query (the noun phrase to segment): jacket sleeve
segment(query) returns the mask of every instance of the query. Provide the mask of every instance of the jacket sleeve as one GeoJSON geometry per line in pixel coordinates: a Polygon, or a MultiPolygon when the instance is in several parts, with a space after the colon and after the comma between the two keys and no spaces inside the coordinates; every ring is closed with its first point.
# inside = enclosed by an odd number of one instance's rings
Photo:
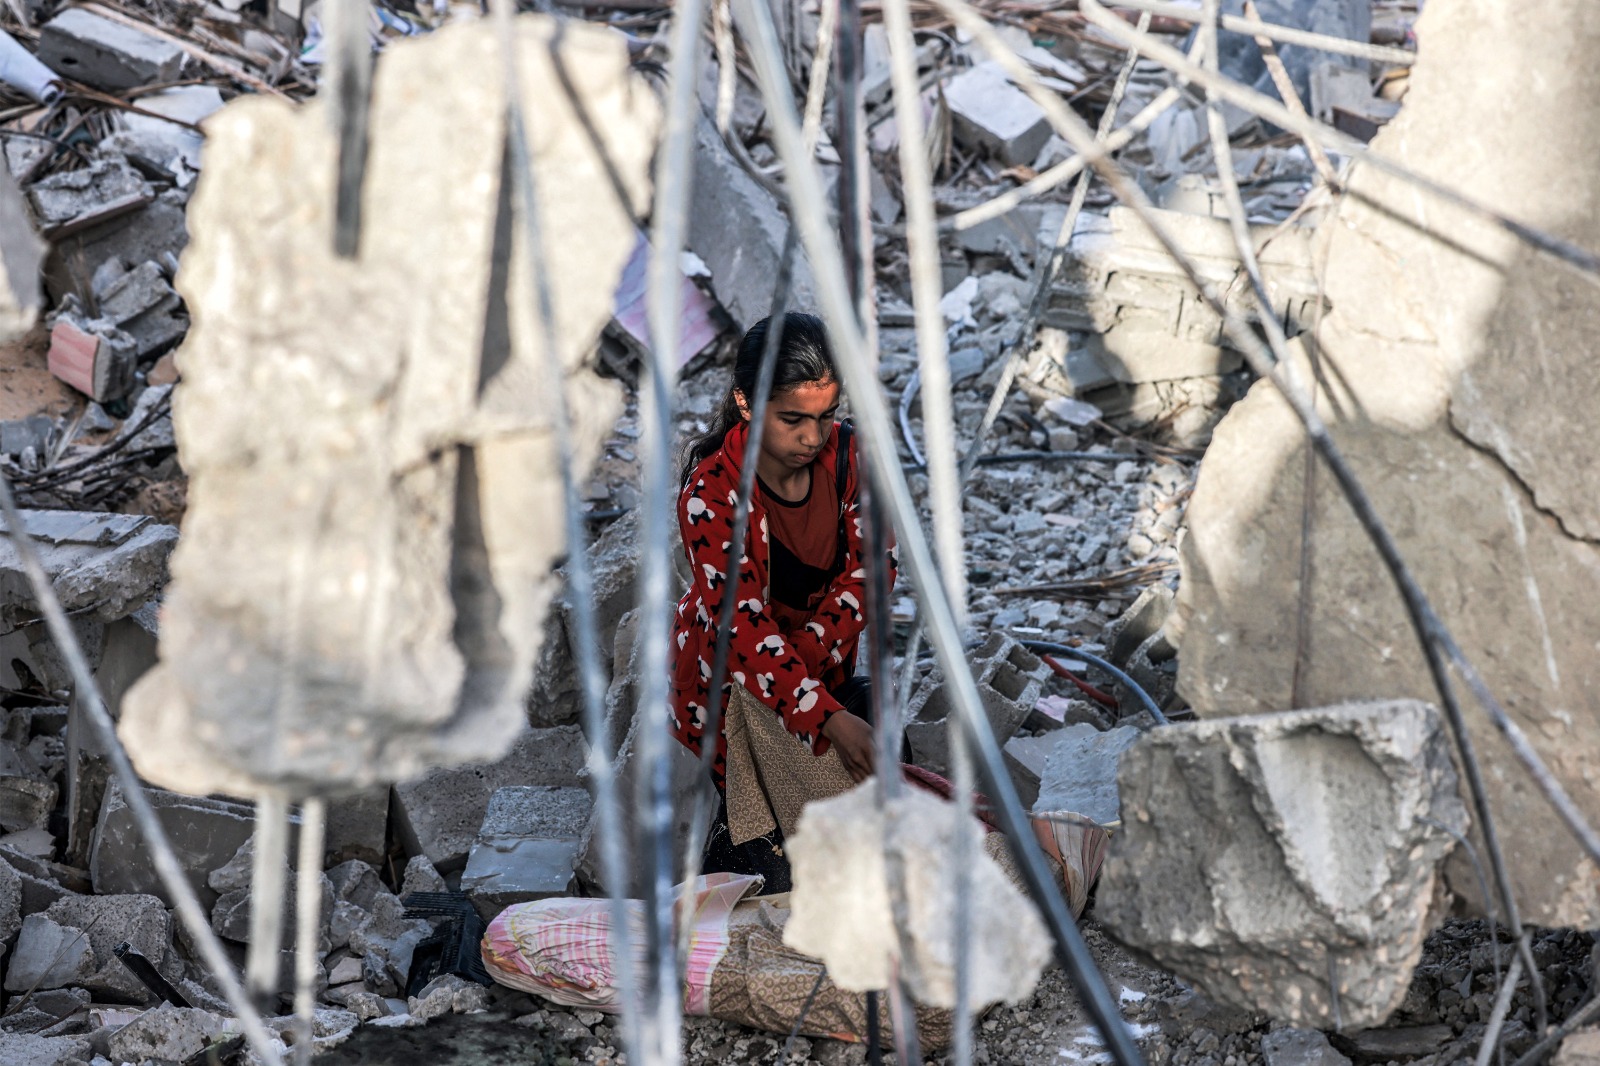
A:
{"type": "MultiPolygon", "coordinates": [[[[786,728],[809,744],[816,755],[824,754],[830,745],[821,729],[828,719],[843,709],[808,668],[765,609],[763,592],[747,552],[741,552],[738,572],[730,590],[728,550],[736,490],[724,467],[714,467],[686,488],[680,499],[679,515],[683,541],[706,613],[698,622],[707,633],[707,646],[714,644],[716,623],[727,595],[737,597],[731,632],[728,671],[731,682],[740,684],[781,717],[786,728]]],[[[764,521],[752,523],[745,540],[767,536],[764,521]]]]}
{"type": "MultiPolygon", "coordinates": [[[[858,458],[851,455],[851,477],[846,486],[847,501],[843,511],[845,559],[839,574],[829,586],[804,630],[795,637],[798,653],[810,666],[814,674],[829,666],[843,663],[844,657],[866,625],[866,553],[863,530],[863,515],[855,470],[859,469],[858,458]]],[[[883,561],[888,568],[888,585],[893,588],[897,575],[898,555],[890,530],[889,545],[883,561]]]]}

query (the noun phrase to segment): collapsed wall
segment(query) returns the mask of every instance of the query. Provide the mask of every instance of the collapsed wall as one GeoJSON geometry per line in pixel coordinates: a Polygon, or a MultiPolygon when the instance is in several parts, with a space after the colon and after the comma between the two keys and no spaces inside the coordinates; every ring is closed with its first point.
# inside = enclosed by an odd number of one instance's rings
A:
{"type": "MultiPolygon", "coordinates": [[[[1600,325],[1600,287],[1491,224],[1370,166],[1356,165],[1346,194],[1317,234],[1330,311],[1301,350],[1319,384],[1319,405],[1433,603],[1494,691],[1589,817],[1600,822],[1600,658],[1595,654],[1600,598],[1600,475],[1585,454],[1600,378],[1592,347],[1600,325]]],[[[1182,557],[1180,690],[1203,716],[1255,713],[1373,698],[1437,698],[1392,580],[1324,468],[1309,472],[1300,427],[1269,384],[1262,383],[1219,424],[1190,505],[1182,557]]],[[[1588,60],[1600,42],[1600,8],[1563,0],[1533,17],[1486,0],[1428,6],[1417,25],[1419,56],[1403,111],[1373,142],[1373,150],[1518,219],[1590,248],[1600,248],[1600,194],[1590,166],[1600,148],[1600,71],[1588,60]]],[[[1486,717],[1474,710],[1469,715],[1525,921],[1593,927],[1600,919],[1596,872],[1562,830],[1486,717]]],[[[1448,878],[1454,891],[1481,907],[1475,879],[1458,849],[1448,878]]]]}

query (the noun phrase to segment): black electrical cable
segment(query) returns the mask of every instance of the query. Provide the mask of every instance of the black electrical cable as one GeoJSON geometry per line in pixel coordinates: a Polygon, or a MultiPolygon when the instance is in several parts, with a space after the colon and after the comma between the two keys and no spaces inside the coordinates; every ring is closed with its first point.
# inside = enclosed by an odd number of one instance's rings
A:
{"type": "Polygon", "coordinates": [[[1171,722],[1160,709],[1148,692],[1123,671],[1102,658],[1070,646],[1051,642],[1024,640],[1021,644],[1030,651],[1075,658],[1101,669],[1134,693],[1158,724],[1167,726],[1171,722]]]}

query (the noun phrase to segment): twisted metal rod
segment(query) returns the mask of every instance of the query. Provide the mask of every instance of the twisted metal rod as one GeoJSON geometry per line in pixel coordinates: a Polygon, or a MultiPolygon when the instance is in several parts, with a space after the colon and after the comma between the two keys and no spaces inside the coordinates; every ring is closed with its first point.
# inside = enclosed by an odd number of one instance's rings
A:
{"type": "Polygon", "coordinates": [[[1262,37],[1285,44],[1298,45],[1324,52],[1398,66],[1408,66],[1416,63],[1416,53],[1402,48],[1374,44],[1228,14],[1220,14],[1220,18],[1185,5],[1157,0],[1118,0],[1119,6],[1150,14],[1198,25],[1206,32],[1206,27],[1218,28],[1242,35],[1262,37]]]}
{"type": "Polygon", "coordinates": [[[928,606],[930,634],[950,682],[955,709],[976,747],[982,784],[997,804],[1026,883],[1055,940],[1059,956],[1116,1062],[1126,1066],[1143,1061],[1082,937],[1050,877],[1044,857],[1008,775],[964,657],[959,626],[946,597],[900,466],[890,421],[845,281],[845,266],[818,179],[806,162],[799,125],[788,97],[771,12],[757,0],[734,0],[735,16],[744,31],[772,123],[778,152],[786,165],[794,219],[816,275],[819,300],[835,341],[838,368],[854,405],[874,485],[895,525],[901,555],[909,574],[928,606]]]}
{"type": "MultiPolygon", "coordinates": [[[[509,166],[505,174],[513,180],[525,254],[529,261],[528,284],[547,380],[561,384],[552,389],[548,409],[561,480],[565,536],[568,544],[567,581],[572,614],[570,638],[577,669],[588,748],[586,767],[593,786],[601,874],[605,881],[611,927],[612,966],[623,1007],[620,1029],[623,1045],[632,1055],[639,1046],[637,981],[632,962],[631,930],[622,893],[627,877],[618,796],[605,719],[605,680],[599,654],[591,562],[586,547],[587,533],[577,479],[570,410],[554,325],[555,319],[536,180],[522,100],[520,63],[515,45],[515,5],[509,0],[495,0],[492,10],[501,39],[509,166]]],[[[620,204],[632,211],[608,159],[607,170],[620,204]]],[[[581,105],[571,81],[561,74],[562,87],[575,107],[581,105]]],[[[591,123],[585,123],[597,154],[607,154],[591,123]]],[[[550,41],[550,58],[560,73],[556,35],[550,41]]]]}

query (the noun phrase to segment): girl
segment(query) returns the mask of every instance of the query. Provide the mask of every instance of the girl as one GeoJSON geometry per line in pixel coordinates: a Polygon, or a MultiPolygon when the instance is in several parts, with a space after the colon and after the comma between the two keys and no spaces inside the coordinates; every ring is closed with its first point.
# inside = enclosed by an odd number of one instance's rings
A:
{"type": "MultiPolygon", "coordinates": [[[[850,780],[860,782],[873,772],[874,747],[865,680],[853,677],[857,644],[866,622],[864,553],[858,516],[858,465],[850,445],[841,448],[836,416],[841,394],[823,323],[812,314],[784,315],[771,393],[761,428],[755,492],[737,574],[728,573],[729,545],[756,383],[770,319],[750,328],[739,346],[730,389],[711,429],[688,445],[678,515],[694,581],[678,606],[673,635],[672,711],[674,736],[697,755],[703,743],[718,619],[726,596],[736,597],[725,686],[716,696],[725,711],[711,773],[723,800],[707,842],[704,870],[763,874],[767,893],[790,889],[781,828],[735,844],[728,826],[726,713],[736,685],[751,714],[771,713],[817,757],[835,749],[850,780]]],[[[893,550],[883,561],[894,581],[893,550]]]]}

